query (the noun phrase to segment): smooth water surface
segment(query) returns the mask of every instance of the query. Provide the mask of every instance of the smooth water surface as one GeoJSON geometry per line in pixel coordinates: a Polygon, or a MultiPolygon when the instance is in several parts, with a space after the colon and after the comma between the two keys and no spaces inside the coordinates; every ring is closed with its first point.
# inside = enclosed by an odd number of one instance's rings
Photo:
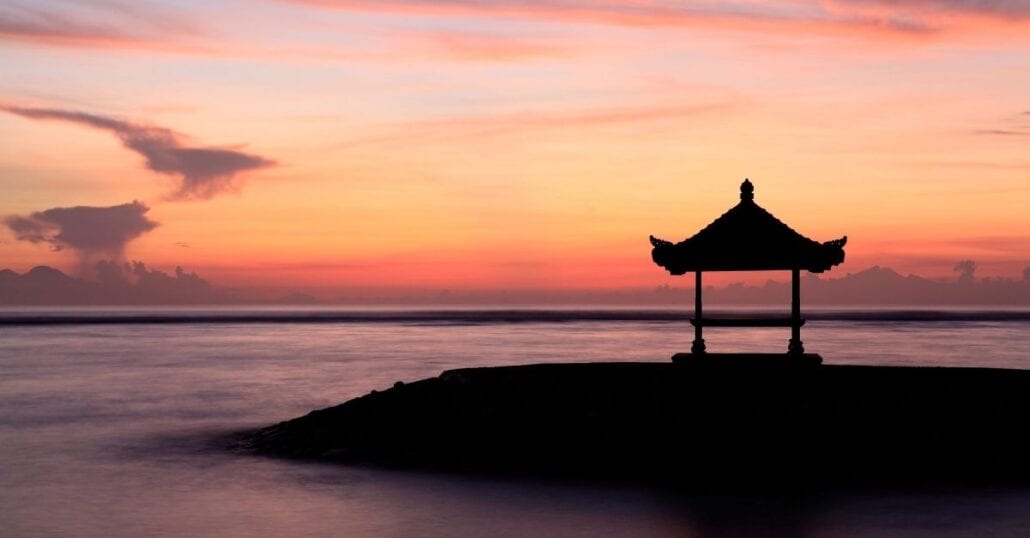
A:
{"type": "MultiPolygon", "coordinates": [[[[636,486],[509,480],[282,461],[231,453],[218,443],[226,434],[284,420],[379,389],[461,367],[542,362],[608,361],[665,361],[674,352],[688,350],[693,333],[686,322],[638,319],[536,321],[527,319],[480,322],[468,318],[299,323],[289,322],[0,325],[0,534],[7,536],[631,536],[785,535],[790,536],[907,536],[1030,535],[1030,489],[878,492],[850,491],[775,494],[705,495],[636,486]]],[[[822,353],[827,363],[888,364],[1030,368],[1030,323],[1025,317],[926,321],[833,320],[811,320],[802,333],[809,351],[822,353]]],[[[786,349],[786,329],[724,329],[705,332],[711,351],[778,351],[786,349]]]]}

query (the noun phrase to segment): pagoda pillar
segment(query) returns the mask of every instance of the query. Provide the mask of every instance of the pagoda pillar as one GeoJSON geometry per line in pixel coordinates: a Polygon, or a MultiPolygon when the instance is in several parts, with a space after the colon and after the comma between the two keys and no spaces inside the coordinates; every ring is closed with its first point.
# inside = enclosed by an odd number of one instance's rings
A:
{"type": "Polygon", "coordinates": [[[690,351],[695,354],[701,354],[705,353],[705,345],[703,337],[703,321],[702,313],[703,309],[702,302],[702,271],[699,270],[695,272],[695,312],[694,316],[695,326],[695,337],[690,351]]]}
{"type": "Polygon", "coordinates": [[[791,337],[788,348],[788,353],[795,354],[803,354],[804,350],[800,335],[801,322],[800,305],[800,269],[795,267],[792,271],[792,294],[791,317],[791,337]]]}

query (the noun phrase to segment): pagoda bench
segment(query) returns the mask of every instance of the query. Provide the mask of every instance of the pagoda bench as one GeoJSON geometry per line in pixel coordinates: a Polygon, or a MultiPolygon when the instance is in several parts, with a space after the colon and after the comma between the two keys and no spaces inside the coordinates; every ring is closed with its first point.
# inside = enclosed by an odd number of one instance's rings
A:
{"type": "MultiPolygon", "coordinates": [[[[701,325],[705,327],[792,327],[795,323],[793,319],[789,317],[777,318],[779,317],[771,317],[767,318],[701,318],[701,325]]],[[[696,327],[698,323],[696,318],[690,318],[690,324],[696,327]]],[[[805,320],[802,319],[797,322],[798,327],[805,324],[805,320]]]]}

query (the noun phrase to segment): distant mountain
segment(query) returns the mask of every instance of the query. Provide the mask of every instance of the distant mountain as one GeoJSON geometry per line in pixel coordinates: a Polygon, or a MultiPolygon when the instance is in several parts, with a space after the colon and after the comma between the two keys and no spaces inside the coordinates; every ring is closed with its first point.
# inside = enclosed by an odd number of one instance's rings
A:
{"type": "MultiPolygon", "coordinates": [[[[834,279],[812,274],[806,275],[801,284],[803,304],[845,305],[1030,305],[1030,281],[998,278],[989,278],[966,282],[958,281],[937,281],[914,275],[904,276],[889,268],[875,266],[857,273],[849,273],[843,277],[834,279]]],[[[790,283],[771,281],[762,286],[734,285],[706,292],[706,297],[731,303],[745,303],[760,304],[789,301],[790,283]]]]}
{"type": "MultiPolygon", "coordinates": [[[[273,299],[254,300],[255,293],[233,292],[216,288],[196,274],[177,268],[173,274],[147,269],[142,262],[128,263],[100,262],[96,267],[96,281],[71,277],[54,268],[39,265],[22,275],[8,269],[0,270],[0,305],[145,305],[246,304],[308,305],[329,304],[492,305],[549,305],[598,304],[689,306],[693,304],[693,288],[664,285],[654,290],[559,291],[458,291],[442,294],[432,290],[410,295],[344,297],[330,303],[308,294],[296,292],[273,299]]],[[[914,275],[902,275],[889,268],[875,266],[837,279],[809,273],[802,278],[802,305],[923,305],[973,305],[1030,306],[1030,277],[1019,280],[996,278],[938,281],[914,275]]],[[[789,305],[791,291],[789,282],[771,280],[761,285],[734,284],[705,290],[705,302],[713,307],[724,305],[789,305]]]]}
{"type": "Polygon", "coordinates": [[[100,262],[97,266],[98,280],[94,281],[71,277],[56,269],[46,266],[37,266],[22,275],[8,269],[0,270],[0,304],[7,305],[134,305],[157,304],[215,304],[235,302],[233,297],[214,288],[194,273],[185,273],[178,267],[174,275],[147,269],[143,263],[119,264],[112,262],[100,262]]]}
{"type": "Polygon", "coordinates": [[[806,278],[805,287],[809,302],[831,304],[919,304],[948,302],[946,298],[955,299],[954,283],[939,282],[913,275],[903,276],[892,269],[876,266],[862,271],[836,279],[806,278]]]}
{"type": "Polygon", "coordinates": [[[60,271],[46,266],[36,266],[22,276],[10,270],[4,270],[0,279],[0,301],[4,304],[26,304],[30,305],[41,304],[87,304],[95,302],[100,296],[97,285],[69,277],[60,271]]]}

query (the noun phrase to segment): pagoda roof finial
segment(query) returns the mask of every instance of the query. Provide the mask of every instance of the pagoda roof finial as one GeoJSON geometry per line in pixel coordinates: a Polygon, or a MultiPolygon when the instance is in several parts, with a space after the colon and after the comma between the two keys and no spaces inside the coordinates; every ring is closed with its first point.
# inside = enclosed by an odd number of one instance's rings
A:
{"type": "Polygon", "coordinates": [[[754,200],[754,187],[747,177],[744,181],[740,187],[740,200],[754,200]]]}

